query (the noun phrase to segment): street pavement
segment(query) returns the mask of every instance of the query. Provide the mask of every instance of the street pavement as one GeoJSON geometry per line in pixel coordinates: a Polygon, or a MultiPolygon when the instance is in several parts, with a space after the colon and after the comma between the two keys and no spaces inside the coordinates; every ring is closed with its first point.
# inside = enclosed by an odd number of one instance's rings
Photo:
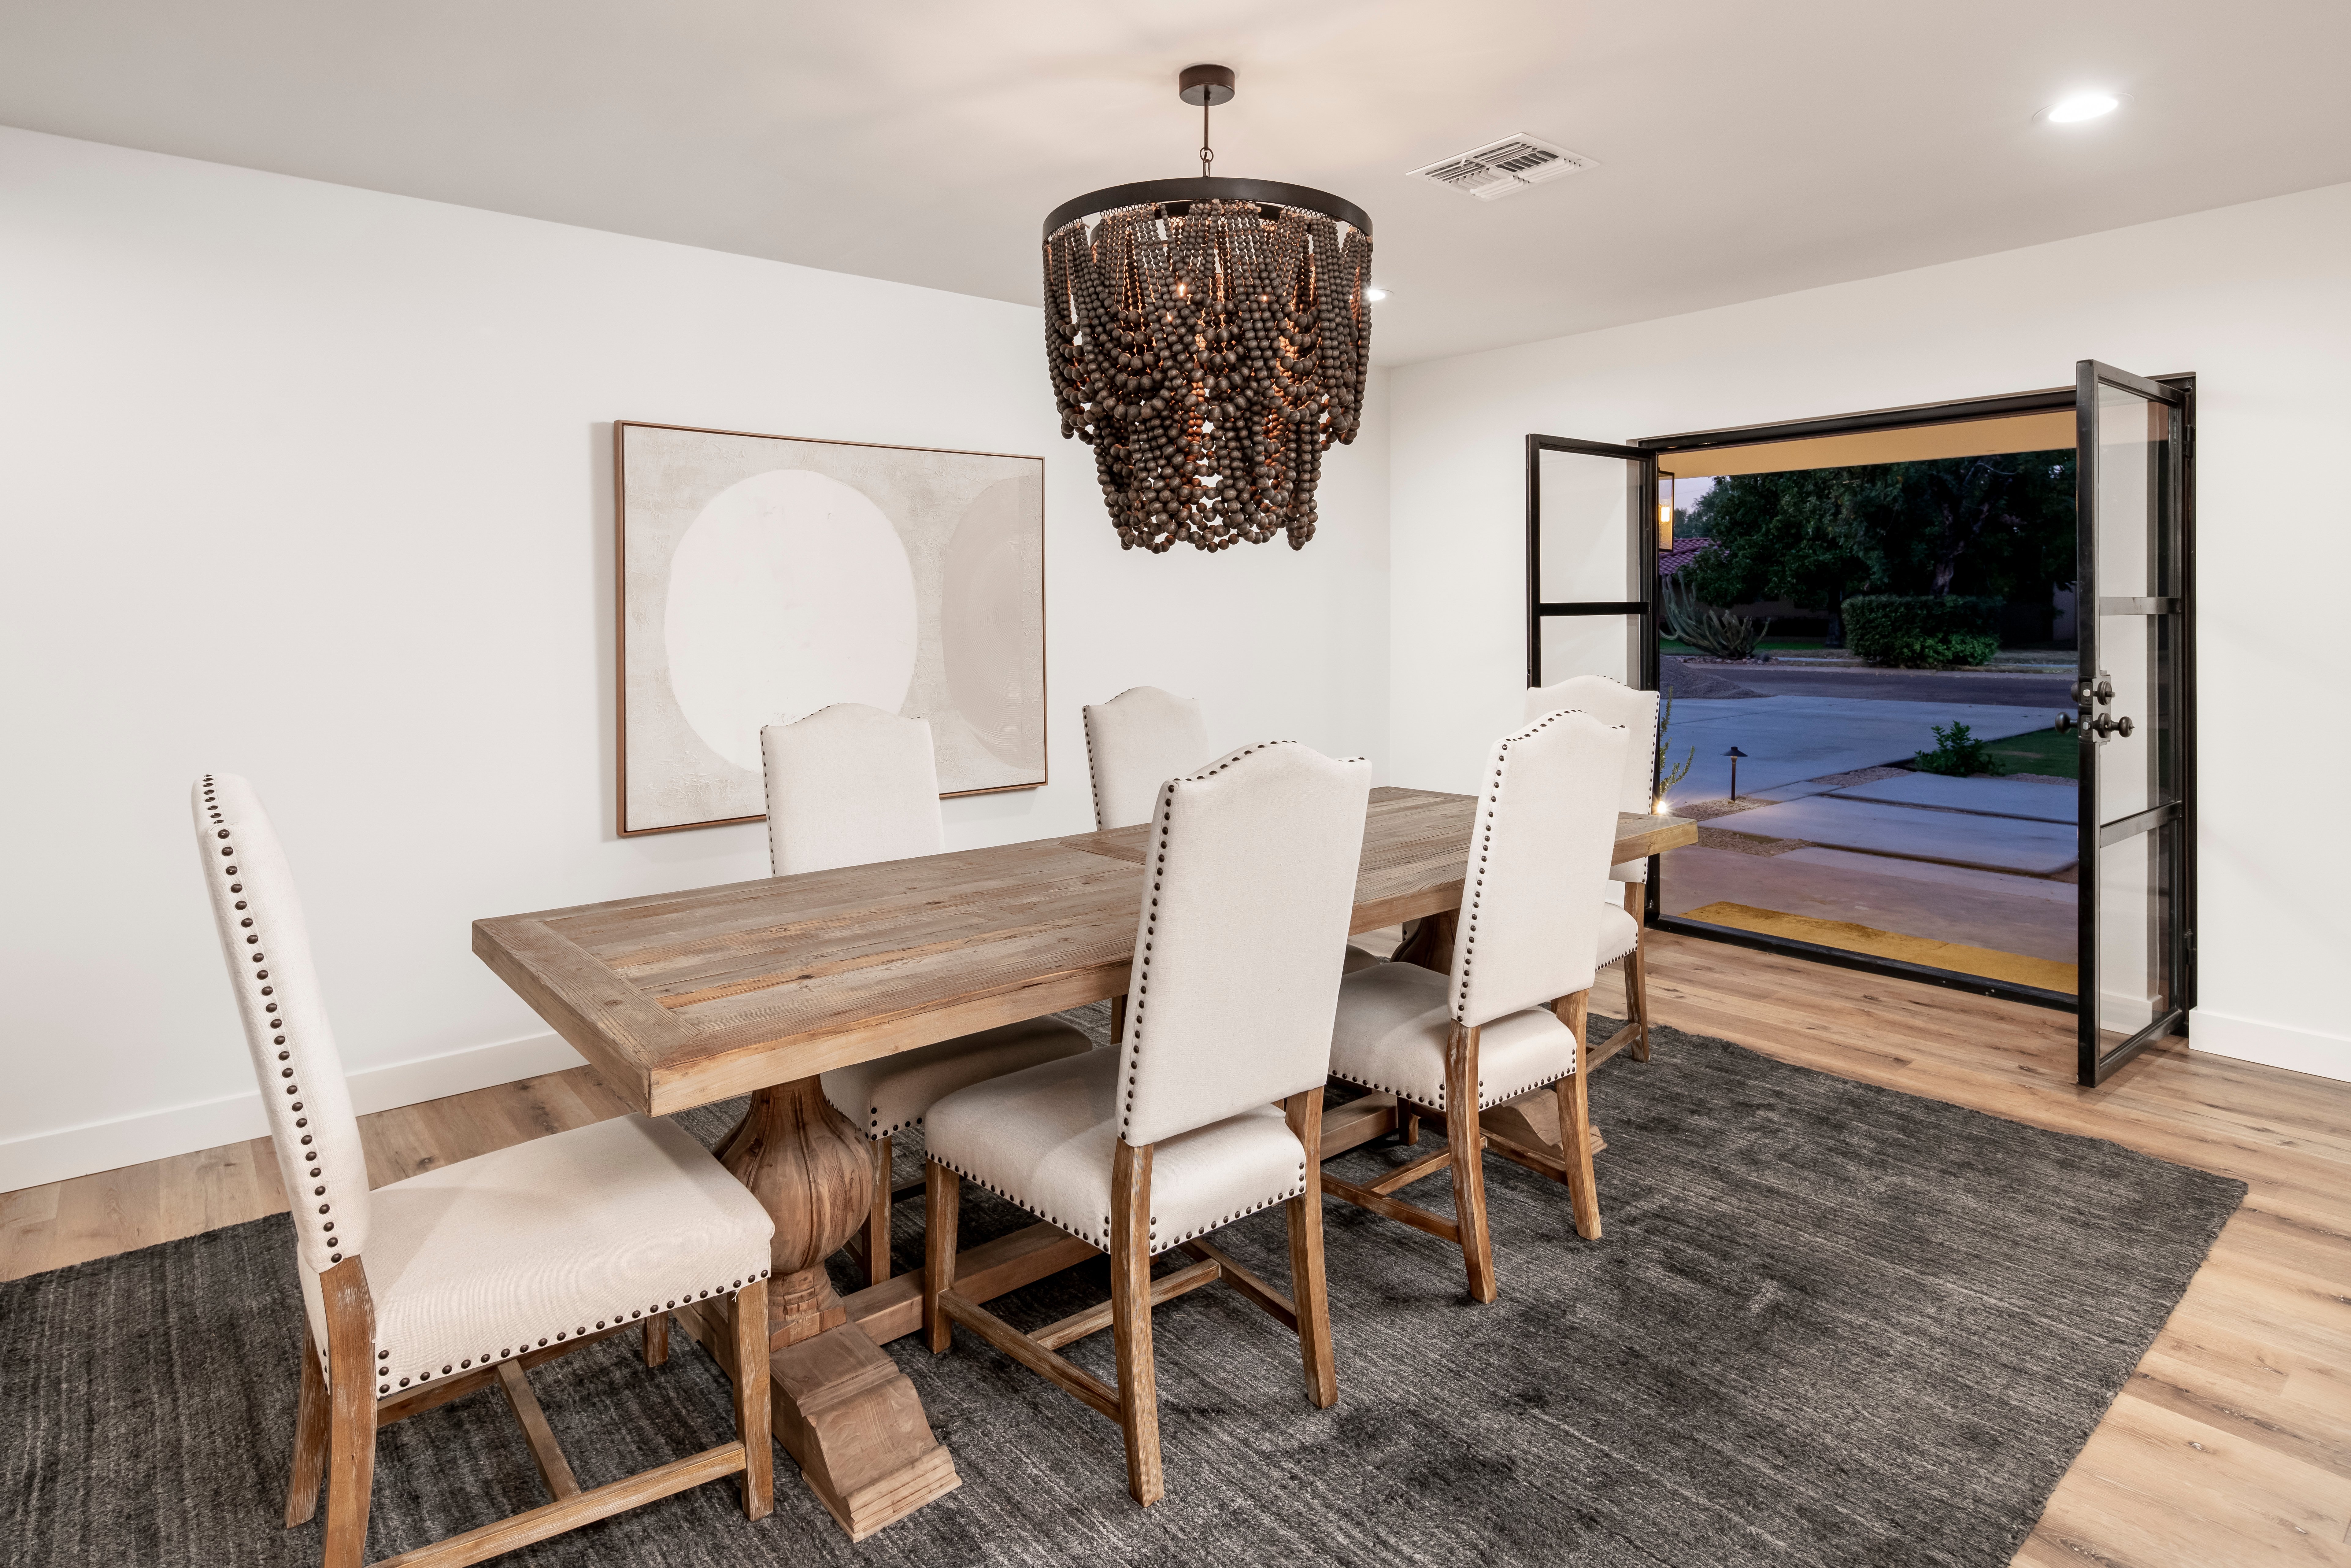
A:
{"type": "Polygon", "coordinates": [[[1688,665],[1691,674],[1720,677],[1766,695],[1812,696],[2019,706],[2051,709],[2070,706],[2068,676],[1993,673],[1980,670],[1917,671],[1869,668],[1806,667],[1767,663],[1688,665]]]}
{"type": "MultiPolygon", "coordinates": [[[[1765,838],[1792,839],[1825,847],[2038,876],[2053,875],[2076,863],[2078,846],[2075,825],[2009,816],[1994,816],[1824,795],[1786,801],[1710,820],[1708,827],[1765,838]]],[[[2019,785],[2062,794],[2045,786],[2019,785]]]]}
{"type": "Polygon", "coordinates": [[[1738,785],[1742,796],[1829,775],[1909,761],[1916,752],[1935,747],[1934,727],[1965,722],[1975,737],[1991,741],[2052,727],[2059,706],[2039,707],[1925,700],[1907,701],[1824,695],[1779,695],[1749,699],[1678,700],[1671,709],[1665,771],[1669,775],[1694,748],[1692,771],[1671,792],[1672,798],[1691,800],[1726,798],[1729,793],[1731,763],[1722,753],[1734,745],[1746,754],[1738,764],[1738,785]]]}

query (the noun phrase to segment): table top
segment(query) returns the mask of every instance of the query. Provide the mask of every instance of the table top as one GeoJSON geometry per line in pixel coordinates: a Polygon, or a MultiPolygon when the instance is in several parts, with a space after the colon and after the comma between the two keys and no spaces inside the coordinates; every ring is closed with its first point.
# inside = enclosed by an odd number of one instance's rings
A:
{"type": "MultiPolygon", "coordinates": [[[[1124,993],[1135,936],[1148,826],[1135,827],[475,921],[473,950],[622,1092],[651,1114],[667,1113],[855,1062],[1124,993]]],[[[1372,930],[1459,906],[1475,798],[1384,787],[1371,792],[1352,931],[1372,930]]],[[[1633,860],[1696,841],[1695,824],[1678,818],[1621,816],[1614,860],[1633,860]]]]}

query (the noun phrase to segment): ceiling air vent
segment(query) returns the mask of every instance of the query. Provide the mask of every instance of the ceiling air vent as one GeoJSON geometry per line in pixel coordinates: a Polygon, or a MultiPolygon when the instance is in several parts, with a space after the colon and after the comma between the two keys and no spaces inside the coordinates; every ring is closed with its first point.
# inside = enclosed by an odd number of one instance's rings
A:
{"type": "Polygon", "coordinates": [[[1597,166],[1598,161],[1520,133],[1410,172],[1409,177],[1426,179],[1484,200],[1497,199],[1549,181],[1581,172],[1597,166]]]}

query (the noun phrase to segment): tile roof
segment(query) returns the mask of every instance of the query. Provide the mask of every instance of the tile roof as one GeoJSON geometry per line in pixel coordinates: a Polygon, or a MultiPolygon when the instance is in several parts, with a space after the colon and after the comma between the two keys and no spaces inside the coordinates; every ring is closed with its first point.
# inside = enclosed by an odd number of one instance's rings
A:
{"type": "Polygon", "coordinates": [[[1677,539],[1670,549],[1661,552],[1658,559],[1658,570],[1661,577],[1672,577],[1681,567],[1689,563],[1711,542],[1711,538],[1685,537],[1677,539]]]}

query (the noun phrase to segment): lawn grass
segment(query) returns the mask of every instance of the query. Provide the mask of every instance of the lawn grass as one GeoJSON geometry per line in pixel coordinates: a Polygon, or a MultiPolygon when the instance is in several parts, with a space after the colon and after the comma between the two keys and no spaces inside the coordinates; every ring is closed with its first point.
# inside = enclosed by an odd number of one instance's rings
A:
{"type": "Polygon", "coordinates": [[[2077,779],[2079,739],[2075,734],[2045,729],[1988,743],[1989,753],[2008,771],[2077,779]]]}

